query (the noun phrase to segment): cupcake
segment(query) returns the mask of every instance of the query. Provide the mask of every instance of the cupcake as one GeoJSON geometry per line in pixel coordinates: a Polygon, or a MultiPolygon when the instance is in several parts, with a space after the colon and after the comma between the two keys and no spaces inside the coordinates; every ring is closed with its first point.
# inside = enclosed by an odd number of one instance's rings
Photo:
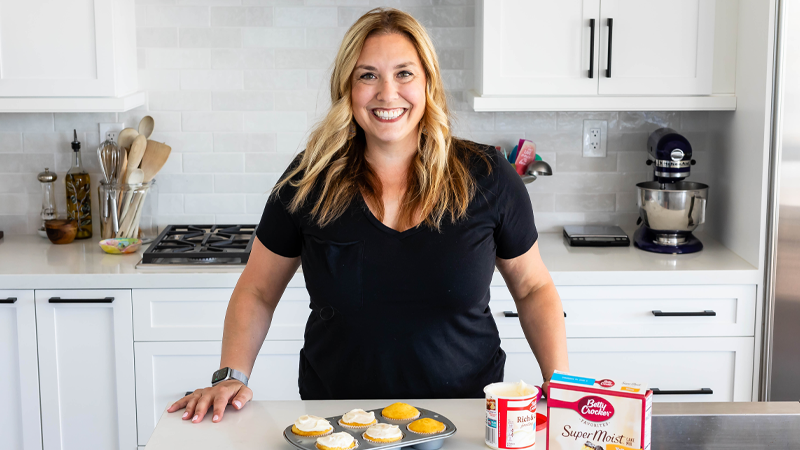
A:
{"type": "Polygon", "coordinates": [[[410,420],[418,418],[420,414],[419,410],[412,406],[405,403],[398,402],[383,408],[382,413],[383,417],[392,420],[410,420]]]}
{"type": "Polygon", "coordinates": [[[446,427],[444,423],[428,418],[423,418],[410,423],[407,427],[409,431],[420,434],[432,434],[439,433],[444,431],[446,427]]]}
{"type": "Polygon", "coordinates": [[[339,421],[339,425],[350,428],[364,428],[377,423],[374,412],[367,412],[362,409],[354,409],[343,415],[339,421]]]}
{"type": "Polygon", "coordinates": [[[352,435],[346,432],[339,432],[317,438],[316,443],[316,447],[320,450],[346,450],[355,448],[357,446],[357,442],[352,435]]]}
{"type": "Polygon", "coordinates": [[[364,439],[371,442],[378,443],[389,443],[398,441],[403,438],[403,434],[398,426],[385,423],[379,423],[369,427],[363,434],[364,439]]]}
{"type": "Polygon", "coordinates": [[[322,436],[332,433],[333,428],[327,420],[323,418],[311,415],[303,415],[298,418],[292,426],[292,432],[297,435],[302,436],[322,436]]]}

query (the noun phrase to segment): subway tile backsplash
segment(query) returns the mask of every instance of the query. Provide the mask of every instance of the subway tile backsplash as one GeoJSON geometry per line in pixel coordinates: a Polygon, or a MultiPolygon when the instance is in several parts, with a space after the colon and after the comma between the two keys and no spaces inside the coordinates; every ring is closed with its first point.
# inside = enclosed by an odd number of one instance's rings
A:
{"type": "Polygon", "coordinates": [[[705,152],[709,112],[535,112],[473,113],[464,101],[464,91],[473,85],[474,2],[470,0],[203,0],[138,0],[136,6],[140,89],[147,91],[148,105],[126,113],[36,114],[0,114],[0,229],[9,234],[32,234],[40,226],[40,187],[35,175],[46,167],[58,171],[57,194],[59,212],[65,213],[64,175],[70,166],[72,130],[77,129],[85,164],[92,176],[94,197],[101,178],[96,150],[100,142],[98,122],[121,122],[133,128],[144,115],[153,115],[156,124],[153,139],[168,143],[174,151],[157,179],[159,222],[163,225],[174,223],[238,223],[258,221],[269,191],[294,155],[302,149],[308,131],[329,107],[328,79],[333,58],[346,29],[363,13],[375,6],[394,6],[408,11],[426,26],[435,44],[454,116],[455,135],[510,150],[521,137],[535,140],[539,154],[553,166],[554,174],[527,186],[541,231],[558,231],[563,224],[604,223],[632,227],[636,221],[635,184],[647,178],[645,142],[650,131],[665,125],[685,133],[697,152],[692,178],[701,182],[709,169],[705,152]],[[583,119],[608,120],[607,157],[600,158],[581,157],[583,119]]]}

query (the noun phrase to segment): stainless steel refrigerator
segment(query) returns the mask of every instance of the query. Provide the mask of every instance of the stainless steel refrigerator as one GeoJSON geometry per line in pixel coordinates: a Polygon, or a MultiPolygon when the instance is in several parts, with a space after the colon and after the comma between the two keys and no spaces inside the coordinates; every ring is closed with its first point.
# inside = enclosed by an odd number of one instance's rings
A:
{"type": "Polygon", "coordinates": [[[767,289],[766,294],[764,356],[762,367],[762,400],[777,401],[800,401],[800,0],[782,0],[779,5],[777,59],[773,116],[772,180],[767,266],[767,289]]]}

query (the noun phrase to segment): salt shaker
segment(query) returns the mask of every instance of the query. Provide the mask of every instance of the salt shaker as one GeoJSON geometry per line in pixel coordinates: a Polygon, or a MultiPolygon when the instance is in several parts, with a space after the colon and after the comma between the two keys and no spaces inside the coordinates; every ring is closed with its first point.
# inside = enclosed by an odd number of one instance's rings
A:
{"type": "Polygon", "coordinates": [[[42,187],[42,206],[41,213],[42,223],[38,231],[39,235],[46,238],[47,236],[44,224],[44,221],[52,219],[56,219],[58,215],[57,208],[55,201],[54,190],[54,182],[56,181],[57,177],[56,173],[50,172],[48,167],[44,172],[39,173],[37,177],[42,187]]]}

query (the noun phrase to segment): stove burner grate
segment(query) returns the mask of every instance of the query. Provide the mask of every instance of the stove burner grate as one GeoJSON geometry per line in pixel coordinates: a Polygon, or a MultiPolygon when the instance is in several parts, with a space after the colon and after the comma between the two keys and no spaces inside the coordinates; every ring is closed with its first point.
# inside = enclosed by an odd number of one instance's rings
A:
{"type": "Polygon", "coordinates": [[[246,264],[250,253],[255,235],[256,225],[168,225],[144,253],[142,261],[143,264],[234,264],[246,264]]]}

